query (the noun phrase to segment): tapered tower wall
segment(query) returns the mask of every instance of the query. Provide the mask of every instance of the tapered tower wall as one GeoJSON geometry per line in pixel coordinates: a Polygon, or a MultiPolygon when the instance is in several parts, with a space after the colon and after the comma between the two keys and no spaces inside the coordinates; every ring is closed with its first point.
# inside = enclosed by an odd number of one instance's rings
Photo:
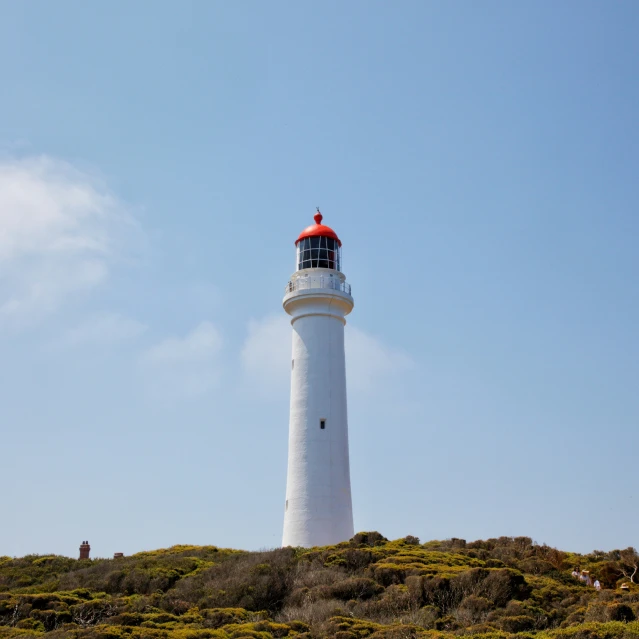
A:
{"type": "Polygon", "coordinates": [[[301,291],[297,298],[289,298],[285,307],[292,315],[293,328],[288,470],[283,545],[310,547],[334,544],[351,538],[354,534],[350,480],[344,338],[344,316],[352,307],[352,297],[336,291],[312,290],[301,291]]]}

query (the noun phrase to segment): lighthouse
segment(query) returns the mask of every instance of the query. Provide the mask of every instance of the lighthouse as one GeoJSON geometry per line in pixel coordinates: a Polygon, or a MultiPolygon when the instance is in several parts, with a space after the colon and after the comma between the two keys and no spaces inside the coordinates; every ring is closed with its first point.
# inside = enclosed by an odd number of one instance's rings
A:
{"type": "Polygon", "coordinates": [[[286,287],[283,302],[284,309],[291,317],[292,335],[291,383],[288,464],[283,539],[283,546],[311,547],[329,545],[350,539],[354,535],[350,479],[344,339],[345,317],[352,311],[354,304],[350,286],[341,270],[341,241],[331,228],[322,224],[323,217],[318,208],[314,218],[315,223],[304,230],[296,240],[296,269],[286,287]]]}

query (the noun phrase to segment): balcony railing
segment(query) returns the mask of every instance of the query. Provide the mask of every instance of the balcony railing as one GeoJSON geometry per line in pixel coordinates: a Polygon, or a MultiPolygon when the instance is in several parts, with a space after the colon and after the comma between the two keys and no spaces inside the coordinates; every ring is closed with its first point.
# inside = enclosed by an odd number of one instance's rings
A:
{"type": "Polygon", "coordinates": [[[319,289],[330,289],[340,291],[345,293],[351,296],[351,285],[345,282],[341,282],[339,278],[327,276],[308,276],[294,279],[290,281],[285,288],[285,295],[298,290],[319,289]]]}

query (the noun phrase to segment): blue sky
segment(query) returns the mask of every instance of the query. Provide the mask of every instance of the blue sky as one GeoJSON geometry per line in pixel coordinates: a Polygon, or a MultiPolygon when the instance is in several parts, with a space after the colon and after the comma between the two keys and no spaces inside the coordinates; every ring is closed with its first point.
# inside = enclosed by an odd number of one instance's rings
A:
{"type": "Polygon", "coordinates": [[[294,264],[294,240],[318,207],[343,240],[344,269],[357,304],[347,327],[351,468],[356,529],[421,539],[526,535],[560,548],[582,551],[639,545],[638,437],[639,407],[639,252],[638,4],[631,2],[351,2],[0,2],[0,426],[0,476],[4,497],[0,525],[0,554],[76,553],[81,540],[89,539],[95,557],[190,542],[253,549],[277,546],[281,540],[287,455],[290,329],[280,303],[294,264]]]}

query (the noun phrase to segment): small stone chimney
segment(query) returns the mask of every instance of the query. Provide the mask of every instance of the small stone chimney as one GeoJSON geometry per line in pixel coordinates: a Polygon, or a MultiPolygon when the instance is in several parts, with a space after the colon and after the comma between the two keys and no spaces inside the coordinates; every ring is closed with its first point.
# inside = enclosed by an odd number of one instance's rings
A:
{"type": "Polygon", "coordinates": [[[90,546],[88,542],[89,541],[82,541],[82,542],[79,549],[79,558],[80,560],[85,559],[89,559],[90,551],[90,546]]]}

